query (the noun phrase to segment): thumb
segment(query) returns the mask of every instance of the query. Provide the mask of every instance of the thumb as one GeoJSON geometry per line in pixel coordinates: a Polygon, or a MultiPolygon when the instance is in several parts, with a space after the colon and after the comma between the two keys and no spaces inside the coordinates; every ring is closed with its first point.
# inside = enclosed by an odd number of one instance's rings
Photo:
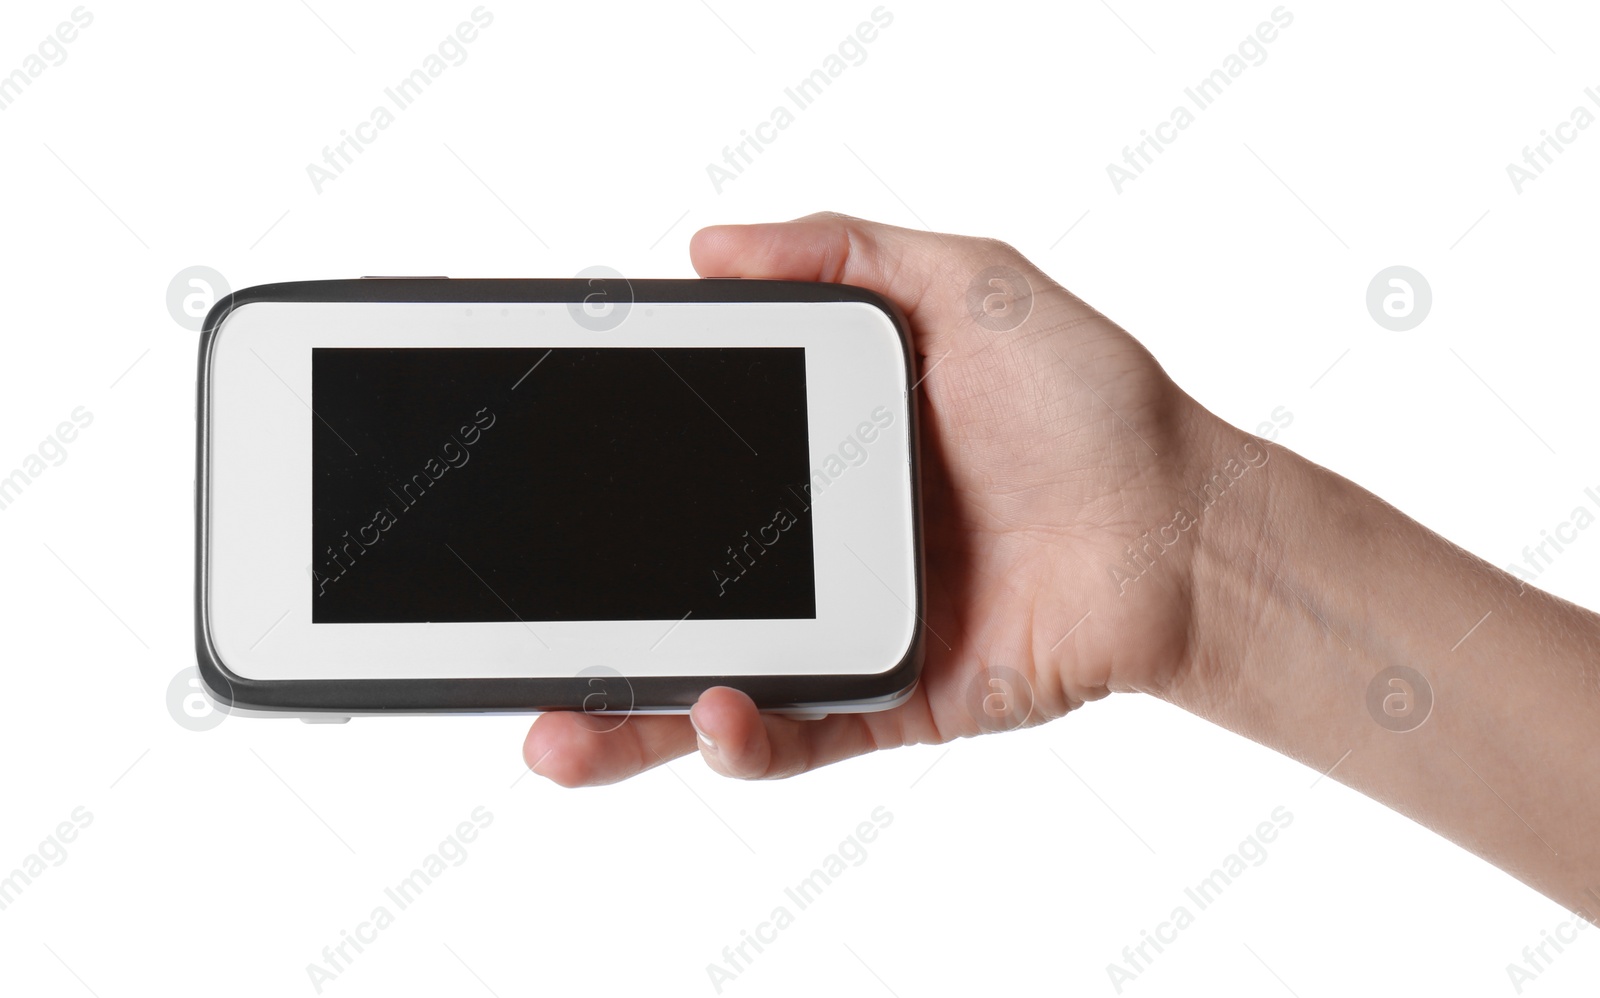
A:
{"type": "Polygon", "coordinates": [[[712,226],[697,231],[690,244],[691,259],[700,276],[807,281],[856,285],[880,293],[897,304],[917,328],[919,350],[925,354],[940,349],[939,341],[959,332],[981,333],[985,306],[996,307],[990,271],[1001,267],[1020,278],[1003,282],[1011,299],[1000,304],[1025,317],[1032,309],[1032,294],[1053,284],[1012,247],[996,240],[949,235],[892,226],[834,213],[819,213],[789,222],[712,226]]]}

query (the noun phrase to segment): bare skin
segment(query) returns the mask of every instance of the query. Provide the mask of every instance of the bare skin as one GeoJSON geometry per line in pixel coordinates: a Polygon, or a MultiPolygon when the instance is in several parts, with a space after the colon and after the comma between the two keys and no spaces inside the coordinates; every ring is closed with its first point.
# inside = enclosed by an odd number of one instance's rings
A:
{"type": "Polygon", "coordinates": [[[792,222],[705,228],[690,243],[694,266],[701,275],[837,282],[872,288],[898,303],[911,321],[922,372],[923,445],[930,639],[923,680],[909,701],[889,711],[800,720],[758,712],[747,696],[729,688],[708,689],[689,715],[604,718],[557,712],[536,719],[523,750],[534,771],[566,787],[615,782],[696,750],[717,773],[747,779],[788,777],[865,752],[983,733],[971,692],[995,666],[1016,670],[1031,690],[1030,724],[1051,720],[1116,691],[1152,694],[1293,757],[1436,830],[1593,922],[1600,914],[1600,683],[1600,616],[1537,590],[1463,551],[1340,476],[1223,422],[1178,388],[1137,341],[1000,242],[908,230],[825,213],[792,222]],[[976,274],[994,265],[1015,268],[1032,289],[1019,327],[996,333],[975,321],[966,294],[976,274]],[[1408,667],[1423,678],[1388,682],[1389,667],[1408,667]]]}

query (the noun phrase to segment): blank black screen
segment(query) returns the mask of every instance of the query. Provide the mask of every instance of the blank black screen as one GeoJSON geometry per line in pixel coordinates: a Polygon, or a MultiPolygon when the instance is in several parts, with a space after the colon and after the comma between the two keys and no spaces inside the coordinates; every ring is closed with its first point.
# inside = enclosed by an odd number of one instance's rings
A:
{"type": "Polygon", "coordinates": [[[605,348],[509,349],[321,348],[313,350],[313,546],[311,568],[314,623],[529,621],[815,618],[815,597],[804,352],[803,348],[605,348]]]}

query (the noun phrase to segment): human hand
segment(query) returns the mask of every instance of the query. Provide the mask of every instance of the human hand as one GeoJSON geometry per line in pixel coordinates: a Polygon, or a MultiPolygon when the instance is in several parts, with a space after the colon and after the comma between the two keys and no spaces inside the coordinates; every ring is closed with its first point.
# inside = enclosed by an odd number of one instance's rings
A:
{"type": "Polygon", "coordinates": [[[1193,654],[1191,572],[1199,537],[1162,549],[1159,570],[1130,581],[1128,545],[1144,531],[1165,525],[1222,424],[1176,387],[1138,342],[1001,242],[898,228],[828,213],[783,223],[709,227],[691,240],[692,261],[700,275],[842,283],[867,287],[898,303],[910,322],[919,363],[927,590],[927,656],[921,682],[908,701],[890,710],[805,720],[759,712],[745,694],[723,686],[706,691],[688,716],[593,717],[568,711],[538,717],[525,740],[524,759],[539,773],[567,787],[615,782],[696,749],[717,772],[740,778],[782,778],[876,749],[951,739],[1047,721],[1114,691],[1162,691],[1184,670],[1193,654]]]}

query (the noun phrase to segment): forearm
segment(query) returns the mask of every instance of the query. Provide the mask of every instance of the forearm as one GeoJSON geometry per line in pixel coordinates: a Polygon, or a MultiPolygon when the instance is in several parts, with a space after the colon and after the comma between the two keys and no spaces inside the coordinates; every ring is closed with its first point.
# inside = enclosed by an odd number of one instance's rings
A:
{"type": "MultiPolygon", "coordinates": [[[[1568,907],[1600,920],[1600,617],[1534,589],[1455,546],[1348,481],[1276,446],[1266,462],[1243,475],[1201,519],[1201,541],[1193,570],[1195,622],[1188,666],[1164,696],[1179,705],[1320,770],[1447,836],[1568,907]],[[1369,697],[1376,676],[1397,665],[1416,670],[1426,681],[1421,688],[1385,684],[1369,697]],[[1416,724],[1430,688],[1432,712],[1416,724]]],[[[1223,462],[1249,437],[1220,427],[1210,458],[1223,462]]]]}

